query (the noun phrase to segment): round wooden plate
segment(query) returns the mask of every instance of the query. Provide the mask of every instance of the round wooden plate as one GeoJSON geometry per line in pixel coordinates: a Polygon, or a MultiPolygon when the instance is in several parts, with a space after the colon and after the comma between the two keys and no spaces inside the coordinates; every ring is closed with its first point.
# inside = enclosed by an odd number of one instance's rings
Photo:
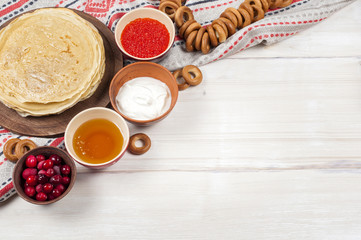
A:
{"type": "MultiPolygon", "coordinates": [[[[59,135],[63,134],[69,121],[78,113],[81,111],[91,107],[106,107],[110,102],[108,93],[110,82],[116,72],[120,70],[123,66],[122,54],[118,48],[113,34],[104,24],[94,17],[83,12],[72,10],[77,14],[94,25],[102,36],[105,50],[106,60],[106,64],[105,73],[95,93],[89,98],[76,104],[76,105],[60,114],[40,117],[22,117],[14,110],[7,107],[0,102],[0,125],[5,128],[13,132],[21,135],[50,137],[51,136],[59,135]]],[[[0,29],[8,25],[13,19],[1,26],[0,29]]]]}

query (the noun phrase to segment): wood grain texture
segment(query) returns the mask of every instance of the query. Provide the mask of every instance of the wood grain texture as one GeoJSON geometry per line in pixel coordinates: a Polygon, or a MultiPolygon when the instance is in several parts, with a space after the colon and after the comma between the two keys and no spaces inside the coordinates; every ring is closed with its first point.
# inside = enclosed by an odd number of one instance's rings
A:
{"type": "MultiPolygon", "coordinates": [[[[68,123],[76,114],[90,107],[104,107],[108,105],[110,100],[108,95],[109,85],[111,80],[117,71],[122,68],[123,64],[122,56],[116,44],[113,33],[101,22],[92,16],[82,12],[74,10],[78,15],[92,23],[98,30],[103,40],[106,60],[105,61],[105,73],[97,89],[91,97],[78,103],[71,108],[59,114],[40,117],[34,117],[30,116],[23,118],[15,110],[11,109],[0,103],[0,122],[1,126],[21,135],[34,136],[51,136],[63,134],[68,123]]],[[[6,26],[9,22],[1,26],[0,28],[6,26]]]]}
{"type": "Polygon", "coordinates": [[[135,156],[127,153],[116,165],[101,171],[92,171],[79,165],[77,180],[72,191],[58,203],[44,208],[31,205],[16,196],[0,205],[0,217],[1,234],[7,238],[22,239],[26,236],[41,234],[41,238],[64,239],[174,239],[209,240],[227,239],[287,240],[298,239],[356,240],[361,238],[361,52],[360,44],[361,40],[361,1],[356,1],[316,26],[275,45],[252,48],[226,59],[201,67],[205,77],[202,84],[179,93],[178,102],[169,116],[158,124],[143,128],[129,124],[131,134],[144,131],[152,140],[152,148],[143,156],[135,156]],[[48,232],[44,232],[43,224],[47,224],[48,232]],[[53,235],[61,229],[62,235],[53,235]]]}
{"type": "Polygon", "coordinates": [[[361,185],[357,184],[361,181],[361,173],[306,171],[299,171],[281,172],[245,172],[237,173],[216,171],[198,172],[162,172],[113,174],[109,173],[90,174],[78,174],[77,182],[67,197],[55,204],[42,207],[32,205],[19,198],[11,199],[7,206],[2,206],[1,213],[8,218],[0,220],[4,235],[4,229],[7,237],[22,239],[27,236],[35,236],[40,235],[40,239],[82,239],[247,239],[358,239],[361,225],[360,211],[361,207],[360,199],[361,185]],[[14,221],[23,228],[15,230],[14,221]],[[63,228],[61,234],[53,234],[63,228]],[[45,232],[41,224],[46,224],[45,232]]]}

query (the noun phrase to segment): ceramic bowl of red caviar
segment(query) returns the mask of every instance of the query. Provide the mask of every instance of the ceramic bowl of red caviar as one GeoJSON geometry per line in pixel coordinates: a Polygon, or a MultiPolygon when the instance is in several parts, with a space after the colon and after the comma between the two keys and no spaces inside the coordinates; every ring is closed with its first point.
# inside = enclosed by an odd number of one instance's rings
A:
{"type": "Polygon", "coordinates": [[[132,10],[119,19],[115,29],[115,39],[119,48],[126,57],[132,59],[142,61],[158,61],[163,58],[170,49],[173,44],[175,36],[175,29],[174,24],[170,18],[164,13],[156,9],[148,8],[138,8],[140,9],[132,10]]]}

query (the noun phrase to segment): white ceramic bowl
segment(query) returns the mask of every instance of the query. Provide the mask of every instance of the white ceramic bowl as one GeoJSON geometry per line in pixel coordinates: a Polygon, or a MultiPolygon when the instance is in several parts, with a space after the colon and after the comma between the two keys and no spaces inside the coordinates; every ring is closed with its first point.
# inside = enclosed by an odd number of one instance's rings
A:
{"type": "Polygon", "coordinates": [[[113,110],[107,108],[99,107],[93,107],[85,110],[77,114],[69,123],[65,131],[64,140],[66,148],[71,157],[77,162],[82,165],[90,168],[97,169],[108,167],[116,163],[124,154],[128,146],[129,142],[129,129],[127,124],[123,117],[113,110]],[[78,157],[74,150],[73,145],[73,137],[77,129],[84,123],[90,120],[99,118],[106,119],[110,121],[116,125],[120,130],[123,136],[124,140],[122,148],[119,154],[114,158],[104,163],[96,164],[92,164],[84,161],[78,157]]]}
{"type": "Polygon", "coordinates": [[[170,49],[174,41],[175,35],[175,29],[174,24],[170,18],[164,13],[156,9],[148,8],[140,8],[131,11],[127,13],[119,19],[115,29],[115,39],[118,46],[123,53],[125,55],[129,58],[136,60],[145,61],[157,61],[163,58],[170,49]],[[122,32],[127,24],[134,20],[140,18],[149,18],[154,19],[165,25],[168,31],[170,36],[170,40],[168,46],[165,51],[158,55],[150,58],[142,58],[136,57],[128,53],[123,47],[120,40],[122,32]]]}

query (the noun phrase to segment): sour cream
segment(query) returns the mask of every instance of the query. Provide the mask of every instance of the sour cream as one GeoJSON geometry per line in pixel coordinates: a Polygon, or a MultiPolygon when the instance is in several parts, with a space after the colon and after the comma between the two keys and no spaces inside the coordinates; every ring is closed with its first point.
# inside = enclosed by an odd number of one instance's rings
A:
{"type": "Polygon", "coordinates": [[[171,94],[169,89],[166,84],[154,78],[148,77],[139,77],[131,80],[125,83],[120,89],[117,95],[116,100],[117,106],[120,112],[130,118],[137,120],[150,120],[158,117],[162,115],[169,109],[171,102],[171,94]]]}

